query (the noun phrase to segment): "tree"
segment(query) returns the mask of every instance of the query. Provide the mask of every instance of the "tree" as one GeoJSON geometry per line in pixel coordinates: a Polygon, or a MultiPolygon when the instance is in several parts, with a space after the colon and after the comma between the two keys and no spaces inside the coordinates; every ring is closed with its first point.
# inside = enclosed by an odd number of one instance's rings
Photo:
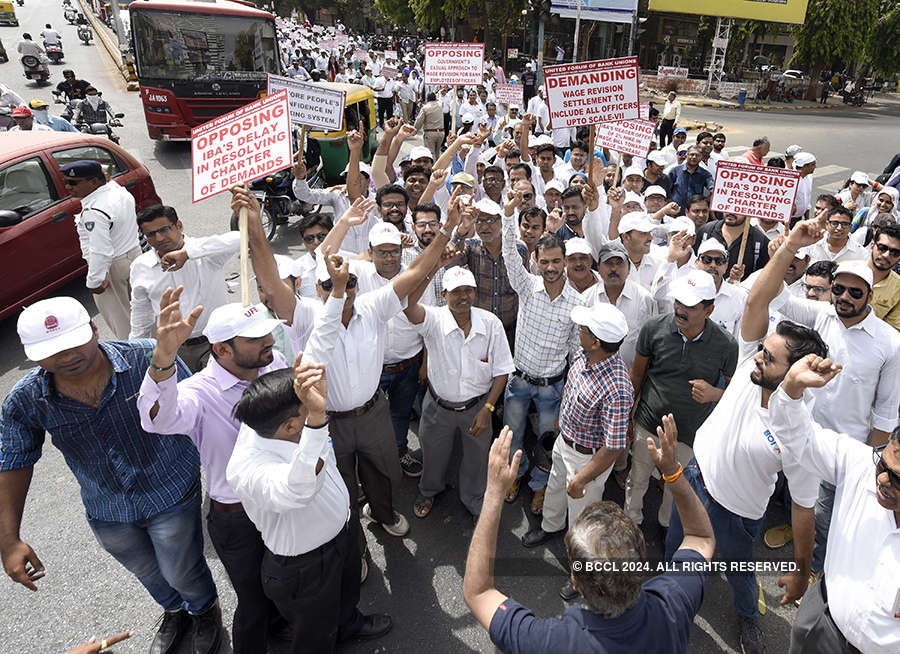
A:
{"type": "MultiPolygon", "coordinates": [[[[792,31],[796,44],[791,63],[793,65],[809,67],[810,85],[807,91],[807,99],[816,100],[819,80],[822,71],[838,62],[849,64],[857,60],[867,40],[867,32],[876,21],[878,13],[878,0],[810,0],[804,23],[794,27],[792,31]]],[[[897,39],[895,33],[891,40],[897,39]]]]}
{"type": "Polygon", "coordinates": [[[866,42],[866,55],[873,67],[880,73],[889,77],[900,71],[900,31],[900,5],[897,5],[889,12],[881,16],[874,26],[866,42]]]}
{"type": "Polygon", "coordinates": [[[389,21],[401,25],[408,25],[414,23],[415,19],[412,9],[410,7],[408,0],[375,0],[374,5],[378,12],[389,21]]]}
{"type": "Polygon", "coordinates": [[[522,11],[527,7],[527,0],[487,0],[486,27],[500,34],[502,41],[502,47],[504,62],[507,50],[507,39],[510,33],[521,28],[522,11]]]}

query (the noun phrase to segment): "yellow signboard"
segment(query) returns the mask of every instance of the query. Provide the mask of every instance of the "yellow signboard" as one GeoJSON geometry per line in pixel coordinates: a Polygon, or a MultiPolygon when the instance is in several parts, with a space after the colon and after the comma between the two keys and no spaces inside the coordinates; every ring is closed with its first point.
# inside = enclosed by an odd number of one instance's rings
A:
{"type": "Polygon", "coordinates": [[[656,11],[705,15],[769,21],[787,23],[804,23],[808,0],[692,0],[688,2],[684,0],[649,0],[649,10],[656,11]]]}

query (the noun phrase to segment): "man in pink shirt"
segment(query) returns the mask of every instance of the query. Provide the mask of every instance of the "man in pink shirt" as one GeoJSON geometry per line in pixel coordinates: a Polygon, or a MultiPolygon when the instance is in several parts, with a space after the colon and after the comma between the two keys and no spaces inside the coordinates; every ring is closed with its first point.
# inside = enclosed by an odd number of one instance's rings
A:
{"type": "Polygon", "coordinates": [[[740,157],[749,163],[761,166],[765,165],[764,157],[767,155],[770,149],[770,143],[768,138],[764,136],[754,140],[752,147],[740,157]]]}
{"type": "Polygon", "coordinates": [[[239,303],[226,304],[212,311],[203,333],[212,345],[212,355],[205,367],[193,376],[178,382],[174,372],[178,349],[191,333],[204,307],[195,307],[186,318],[182,316],[178,303],[183,288],[167,289],[161,298],[157,342],[137,400],[142,426],[153,434],[186,434],[195,445],[206,473],[210,502],[207,524],[209,536],[236,592],[237,601],[232,630],[234,654],[258,652],[261,645],[266,643],[270,625],[283,622],[274,604],[264,594],[259,572],[265,548],[260,534],[226,480],[226,469],[241,425],[232,415],[233,408],[251,381],[268,372],[284,368],[289,365],[281,353],[274,349],[273,331],[282,321],[271,318],[262,304],[244,307],[239,303]]]}

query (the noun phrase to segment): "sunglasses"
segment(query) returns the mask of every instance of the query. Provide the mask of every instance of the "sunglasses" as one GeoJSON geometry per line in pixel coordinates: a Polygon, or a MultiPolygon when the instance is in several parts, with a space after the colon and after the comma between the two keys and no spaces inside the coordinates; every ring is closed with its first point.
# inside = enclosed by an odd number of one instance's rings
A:
{"type": "Polygon", "coordinates": [[[889,474],[890,484],[895,490],[900,490],[900,474],[889,468],[885,462],[882,453],[886,447],[886,445],[883,445],[873,448],[873,461],[876,467],[876,476],[878,476],[885,471],[889,474]]]}
{"type": "MultiPolygon", "coordinates": [[[[355,274],[350,274],[347,281],[346,285],[346,289],[354,289],[357,285],[357,278],[355,274]]],[[[333,282],[331,279],[327,279],[320,282],[322,289],[330,293],[333,289],[333,282]]]]}
{"type": "Polygon", "coordinates": [[[718,266],[723,265],[727,263],[726,259],[722,257],[714,257],[707,255],[701,255],[700,258],[702,263],[706,265],[714,264],[718,266]]]}
{"type": "Polygon", "coordinates": [[[833,284],[831,288],[832,296],[835,297],[839,297],[846,292],[849,293],[850,297],[856,300],[862,299],[866,294],[866,290],[854,287],[847,287],[841,284],[833,284]]]}
{"type": "Polygon", "coordinates": [[[304,235],[303,238],[304,243],[311,244],[317,242],[322,243],[328,235],[327,231],[326,233],[321,233],[309,235],[304,235]]]}
{"type": "Polygon", "coordinates": [[[900,257],[900,249],[896,248],[892,248],[884,244],[880,243],[874,243],[879,252],[883,253],[887,253],[889,252],[892,257],[900,257]]]}

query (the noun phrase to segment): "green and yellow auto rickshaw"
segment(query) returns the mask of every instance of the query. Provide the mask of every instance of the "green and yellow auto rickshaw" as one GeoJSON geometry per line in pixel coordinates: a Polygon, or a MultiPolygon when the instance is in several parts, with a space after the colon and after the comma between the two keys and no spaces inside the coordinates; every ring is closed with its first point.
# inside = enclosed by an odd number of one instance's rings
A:
{"type": "Polygon", "coordinates": [[[374,95],[371,89],[365,86],[356,84],[326,82],[324,85],[346,91],[343,126],[340,131],[309,131],[306,137],[314,139],[318,142],[321,150],[322,170],[327,184],[341,183],[343,174],[349,160],[349,151],[347,143],[347,130],[356,130],[362,121],[365,134],[360,160],[369,164],[377,148],[376,133],[376,119],[374,95]]]}
{"type": "Polygon", "coordinates": [[[15,14],[15,11],[13,2],[0,1],[0,25],[5,25],[18,26],[19,24],[15,14]]]}

